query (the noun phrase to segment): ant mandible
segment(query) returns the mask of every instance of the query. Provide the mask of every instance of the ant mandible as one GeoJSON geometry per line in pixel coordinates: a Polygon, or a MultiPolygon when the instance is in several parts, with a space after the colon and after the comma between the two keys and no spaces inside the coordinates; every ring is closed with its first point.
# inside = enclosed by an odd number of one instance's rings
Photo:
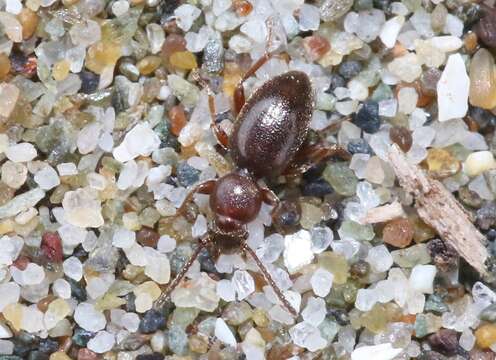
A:
{"type": "MultiPolygon", "coordinates": [[[[199,244],[188,261],[156,302],[155,307],[160,308],[185,275],[203,248],[207,248],[214,260],[220,255],[242,251],[250,254],[285,308],[296,318],[297,313],[276,284],[265,266],[245,240],[249,237],[245,226],[258,216],[262,202],[273,206],[273,215],[280,202],[277,196],[268,188],[259,186],[257,180],[270,176],[302,174],[312,165],[336,154],[348,159],[349,154],[339,146],[320,143],[304,146],[313,110],[313,96],[310,78],[302,71],[290,71],[273,78],[254,91],[245,103],[243,83],[268,61],[275,54],[266,50],[265,54],[255,62],[238,83],[233,96],[236,120],[233,132],[229,137],[215,121],[216,113],[213,93],[205,82],[197,74],[196,79],[208,90],[208,101],[211,119],[211,126],[219,144],[230,153],[235,165],[235,171],[214,180],[209,180],[199,184],[188,194],[177,213],[182,214],[195,193],[210,195],[209,205],[214,214],[212,225],[207,234],[199,240],[199,244]]],[[[268,43],[272,35],[269,28],[268,43]]]]}

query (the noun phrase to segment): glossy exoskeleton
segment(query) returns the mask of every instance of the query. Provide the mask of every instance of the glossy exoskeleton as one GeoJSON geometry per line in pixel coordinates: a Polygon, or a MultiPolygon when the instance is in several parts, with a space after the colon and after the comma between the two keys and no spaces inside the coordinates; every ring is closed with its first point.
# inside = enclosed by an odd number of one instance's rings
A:
{"type": "Polygon", "coordinates": [[[272,55],[267,54],[254,64],[240,82],[234,94],[234,110],[237,116],[233,133],[228,137],[215,122],[214,99],[210,90],[209,103],[212,120],[212,127],[220,145],[229,151],[236,166],[234,171],[218,179],[203,182],[190,192],[178,212],[182,212],[195,193],[210,194],[210,204],[214,217],[207,235],[200,239],[199,245],[188,262],[169,285],[155,305],[160,306],[179,283],[204,246],[215,259],[221,254],[243,251],[251,255],[284,306],[294,316],[298,315],[273,280],[266,268],[246,242],[248,235],[245,225],[256,218],[263,202],[273,206],[273,213],[279,204],[279,199],[269,188],[259,186],[257,179],[304,172],[311,164],[336,154],[347,156],[346,152],[338,147],[319,144],[304,147],[312,115],[313,101],[311,82],[305,73],[298,71],[291,71],[275,77],[265,83],[255,91],[245,103],[242,82],[255,73],[272,55]]]}

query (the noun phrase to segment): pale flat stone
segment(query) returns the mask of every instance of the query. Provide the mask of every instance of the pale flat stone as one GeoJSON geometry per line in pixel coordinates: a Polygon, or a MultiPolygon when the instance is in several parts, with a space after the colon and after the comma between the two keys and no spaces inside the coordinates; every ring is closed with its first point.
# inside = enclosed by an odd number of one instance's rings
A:
{"type": "Polygon", "coordinates": [[[216,321],[215,330],[215,336],[221,341],[225,344],[228,345],[235,347],[237,343],[235,338],[231,331],[225,322],[222,318],[218,318],[216,321]]]}
{"type": "Polygon", "coordinates": [[[19,195],[15,197],[8,202],[4,205],[0,207],[0,219],[1,219],[13,216],[25,211],[34,206],[45,196],[45,192],[39,188],[34,189],[19,195]]]}
{"type": "Polygon", "coordinates": [[[496,168],[496,161],[491,151],[478,151],[478,152],[474,152],[469,155],[464,163],[463,169],[467,175],[471,176],[475,176],[479,175],[485,171],[496,168]]]}
{"type": "Polygon", "coordinates": [[[462,118],[466,115],[468,108],[468,99],[470,82],[463,59],[460,54],[453,54],[448,59],[447,63],[437,86],[439,116],[439,121],[443,122],[451,119],[462,118]]]}
{"type": "Polygon", "coordinates": [[[82,227],[100,227],[104,222],[101,212],[101,202],[94,190],[87,188],[81,188],[74,191],[69,191],[65,193],[62,203],[64,209],[67,222],[75,226],[82,227]]]}
{"type": "Polygon", "coordinates": [[[121,162],[125,162],[134,159],[140,155],[147,156],[151,154],[155,150],[159,148],[160,140],[157,134],[153,131],[148,123],[142,123],[137,125],[125,135],[124,139],[121,144],[114,149],[113,152],[115,159],[121,162]]]}
{"type": "MultiPolygon", "coordinates": [[[[2,83],[0,86],[0,116],[8,118],[14,109],[18,98],[20,94],[20,90],[14,85],[9,83],[2,83]]],[[[9,16],[13,16],[10,13],[9,16]]]]}
{"type": "Polygon", "coordinates": [[[391,360],[404,350],[400,348],[393,348],[391,343],[382,344],[370,346],[366,346],[355,349],[351,354],[351,360],[391,360]]]}
{"type": "Polygon", "coordinates": [[[384,45],[388,48],[393,48],[396,42],[397,37],[405,21],[404,16],[397,16],[392,18],[384,23],[383,27],[379,36],[384,45]]]}
{"type": "Polygon", "coordinates": [[[439,36],[428,39],[427,41],[429,41],[431,45],[442,51],[446,53],[455,51],[461,48],[463,44],[463,41],[459,38],[455,36],[447,35],[445,36],[439,36]]]}

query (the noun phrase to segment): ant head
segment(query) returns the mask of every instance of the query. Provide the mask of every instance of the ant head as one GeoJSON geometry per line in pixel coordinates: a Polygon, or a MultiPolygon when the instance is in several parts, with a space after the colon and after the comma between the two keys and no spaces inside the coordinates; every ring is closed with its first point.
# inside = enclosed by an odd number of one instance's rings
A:
{"type": "Polygon", "coordinates": [[[215,215],[217,227],[223,232],[228,232],[237,231],[245,225],[256,218],[260,210],[262,202],[262,197],[260,189],[254,180],[246,174],[233,172],[224,176],[217,181],[214,189],[210,197],[210,206],[215,215]]]}

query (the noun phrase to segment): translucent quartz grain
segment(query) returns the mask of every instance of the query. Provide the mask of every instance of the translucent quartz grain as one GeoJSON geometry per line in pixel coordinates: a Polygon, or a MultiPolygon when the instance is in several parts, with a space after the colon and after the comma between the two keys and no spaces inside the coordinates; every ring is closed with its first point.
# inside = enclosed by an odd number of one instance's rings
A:
{"type": "Polygon", "coordinates": [[[488,50],[481,48],[476,52],[471,61],[469,73],[470,73],[470,83],[469,100],[471,105],[487,109],[491,109],[496,107],[496,83],[495,64],[493,56],[488,50]]]}

